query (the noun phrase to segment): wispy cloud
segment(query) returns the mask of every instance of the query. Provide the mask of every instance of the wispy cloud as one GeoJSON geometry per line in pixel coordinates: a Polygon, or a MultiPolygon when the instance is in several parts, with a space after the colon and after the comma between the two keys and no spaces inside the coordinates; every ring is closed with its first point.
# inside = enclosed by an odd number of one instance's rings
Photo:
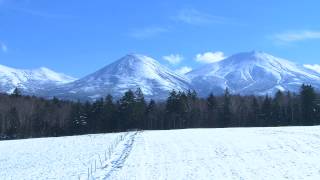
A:
{"type": "Polygon", "coordinates": [[[165,60],[171,64],[175,65],[178,64],[184,59],[182,55],[178,54],[169,54],[171,55],[163,56],[164,61],[165,60]]]}
{"type": "Polygon", "coordinates": [[[137,29],[135,29],[130,32],[129,31],[129,36],[133,38],[140,39],[144,39],[156,36],[163,33],[167,32],[170,30],[167,28],[159,27],[151,26],[153,27],[148,27],[137,29]]]}
{"type": "Polygon", "coordinates": [[[305,67],[312,70],[317,72],[320,73],[320,65],[316,64],[313,65],[309,64],[305,64],[304,67],[305,67]]]}
{"type": "Polygon", "coordinates": [[[1,42],[0,43],[0,48],[2,52],[6,53],[8,50],[7,45],[5,43],[1,42]]]}
{"type": "Polygon", "coordinates": [[[193,70],[191,69],[193,68],[186,66],[180,68],[176,70],[175,71],[175,72],[181,75],[184,75],[193,70]]]}
{"type": "Polygon", "coordinates": [[[288,43],[300,41],[316,39],[320,39],[320,31],[316,31],[304,30],[305,31],[300,31],[288,32],[275,34],[271,37],[277,42],[284,43],[288,43]]]}
{"type": "Polygon", "coordinates": [[[197,54],[195,58],[196,61],[202,63],[212,63],[220,61],[226,58],[226,57],[223,52],[219,51],[215,52],[207,52],[200,54],[202,53],[197,54]]]}
{"type": "Polygon", "coordinates": [[[210,24],[216,23],[217,24],[227,24],[232,22],[227,18],[221,16],[217,16],[199,11],[195,9],[183,9],[178,12],[178,13],[174,18],[175,20],[183,22],[189,24],[195,25],[210,24]]]}

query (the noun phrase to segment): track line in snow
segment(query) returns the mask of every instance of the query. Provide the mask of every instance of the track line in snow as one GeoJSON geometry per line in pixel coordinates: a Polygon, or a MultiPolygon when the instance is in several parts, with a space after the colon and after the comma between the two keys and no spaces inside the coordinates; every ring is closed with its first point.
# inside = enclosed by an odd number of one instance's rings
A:
{"type": "Polygon", "coordinates": [[[135,132],[133,133],[129,133],[124,140],[125,141],[120,142],[116,148],[116,150],[115,152],[112,156],[109,162],[105,163],[107,164],[97,172],[95,174],[92,178],[93,179],[98,179],[105,180],[109,179],[113,172],[120,170],[123,166],[131,151],[134,143],[135,141],[135,137],[138,133],[139,132],[135,132]]]}

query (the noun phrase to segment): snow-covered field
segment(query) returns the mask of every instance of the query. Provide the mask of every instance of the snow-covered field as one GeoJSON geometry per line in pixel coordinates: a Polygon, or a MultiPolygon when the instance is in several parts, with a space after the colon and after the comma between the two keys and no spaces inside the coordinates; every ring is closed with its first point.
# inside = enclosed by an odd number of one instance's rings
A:
{"type": "Polygon", "coordinates": [[[30,180],[55,179],[71,179],[78,179],[79,174],[86,178],[87,168],[97,160],[100,155],[103,159],[105,151],[108,147],[120,134],[113,134],[89,135],[53,138],[45,138],[21,140],[4,141],[0,141],[0,180],[21,180],[26,179],[30,180]]]}
{"type": "MultiPolygon", "coordinates": [[[[92,179],[147,179],[220,179],[251,179],[255,180],[266,179],[320,179],[320,126],[315,127],[292,127],[270,128],[240,128],[218,129],[197,129],[162,131],[147,131],[135,133],[129,133],[118,145],[110,160],[103,163],[103,167],[92,173],[92,179]]],[[[99,135],[83,136],[63,138],[47,138],[41,139],[0,142],[0,179],[47,179],[77,179],[80,172],[85,174],[80,179],[86,179],[85,172],[96,153],[104,154],[105,144],[112,143],[117,135],[113,134],[99,135]]]]}
{"type": "MultiPolygon", "coordinates": [[[[270,180],[279,179],[320,179],[320,127],[289,127],[287,128],[253,128],[207,129],[173,130],[175,131],[147,131],[136,135],[131,152],[126,161],[123,162],[122,168],[112,172],[107,171],[107,179],[134,179],[138,180],[163,179],[192,179],[196,180],[201,179],[244,179],[257,180],[266,179],[270,180]]],[[[104,179],[102,174],[98,174],[99,179],[104,179]]]]}

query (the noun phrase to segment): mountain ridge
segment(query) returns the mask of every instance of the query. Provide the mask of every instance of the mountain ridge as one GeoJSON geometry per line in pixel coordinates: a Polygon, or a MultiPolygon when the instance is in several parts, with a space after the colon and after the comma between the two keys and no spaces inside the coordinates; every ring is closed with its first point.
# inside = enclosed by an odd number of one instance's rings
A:
{"type": "Polygon", "coordinates": [[[0,65],[0,82],[1,92],[10,93],[16,88],[20,89],[24,92],[28,94],[37,93],[38,90],[70,82],[76,80],[73,77],[60,73],[55,72],[45,67],[41,67],[36,69],[27,70],[29,69],[20,69],[8,67],[9,66],[0,65]]]}
{"type": "Polygon", "coordinates": [[[61,98],[75,100],[79,99],[94,100],[110,94],[117,98],[121,97],[125,91],[140,88],[147,98],[158,99],[165,99],[173,89],[178,91],[195,90],[200,96],[204,97],[211,93],[218,94],[222,94],[227,87],[232,94],[253,95],[273,95],[277,90],[298,92],[303,83],[312,85],[318,90],[320,90],[320,73],[301,65],[288,60],[276,57],[261,51],[246,52],[238,53],[218,62],[207,64],[191,71],[185,75],[179,74],[161,64],[156,60],[145,55],[130,53],[98,70],[82,78],[78,79],[56,72],[44,67],[33,70],[20,70],[0,65],[0,91],[8,93],[12,92],[15,87],[21,88],[24,93],[36,95],[43,97],[51,98],[55,96],[61,98]]]}

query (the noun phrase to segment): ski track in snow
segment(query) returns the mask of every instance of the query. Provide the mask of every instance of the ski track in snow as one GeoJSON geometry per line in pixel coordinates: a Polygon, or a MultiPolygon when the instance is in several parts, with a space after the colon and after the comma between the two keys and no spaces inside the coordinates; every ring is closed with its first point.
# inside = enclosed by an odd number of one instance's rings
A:
{"type": "Polygon", "coordinates": [[[135,136],[136,136],[138,132],[134,132],[133,134],[132,132],[126,135],[124,140],[118,144],[116,148],[116,152],[112,155],[111,159],[104,167],[99,170],[101,171],[96,172],[92,179],[100,179],[104,180],[109,179],[112,174],[122,168],[132,149],[133,145],[135,141],[135,136]]]}

